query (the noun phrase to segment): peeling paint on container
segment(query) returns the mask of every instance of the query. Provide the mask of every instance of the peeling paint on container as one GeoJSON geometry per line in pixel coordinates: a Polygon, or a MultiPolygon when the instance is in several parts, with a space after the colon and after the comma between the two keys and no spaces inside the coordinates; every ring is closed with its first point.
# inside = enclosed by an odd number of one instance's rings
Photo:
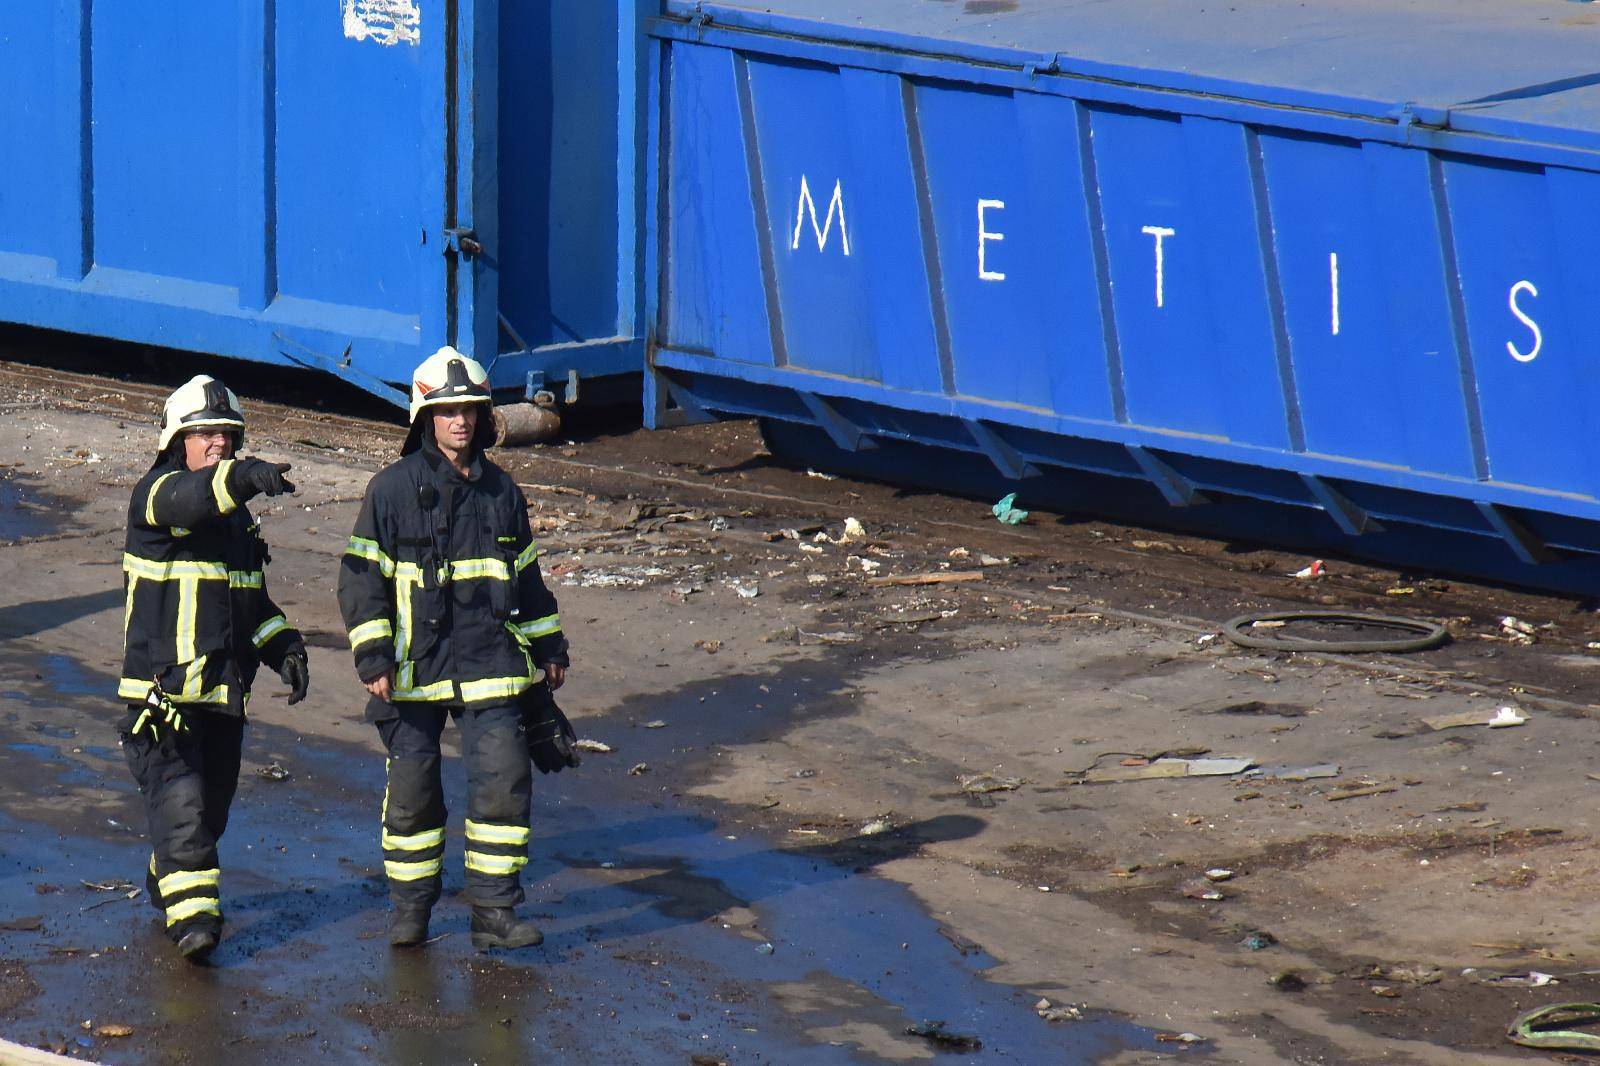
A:
{"type": "Polygon", "coordinates": [[[358,41],[372,40],[387,46],[403,43],[414,45],[420,42],[420,10],[415,0],[343,0],[343,32],[346,37],[358,41]]]}

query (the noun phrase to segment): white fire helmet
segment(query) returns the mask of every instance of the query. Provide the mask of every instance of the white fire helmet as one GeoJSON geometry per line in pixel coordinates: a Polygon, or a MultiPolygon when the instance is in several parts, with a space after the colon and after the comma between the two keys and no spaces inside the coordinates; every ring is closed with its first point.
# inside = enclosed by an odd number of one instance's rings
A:
{"type": "Polygon", "coordinates": [[[197,375],[173,392],[164,403],[157,452],[164,452],[175,438],[184,431],[206,427],[226,427],[235,430],[235,449],[243,446],[245,424],[242,410],[235,394],[222,383],[207,375],[197,375]]]}
{"type": "Polygon", "coordinates": [[[435,405],[478,402],[493,403],[487,373],[479,363],[449,346],[444,346],[424,361],[413,374],[410,408],[410,421],[415,423],[419,413],[426,407],[435,405]]]}

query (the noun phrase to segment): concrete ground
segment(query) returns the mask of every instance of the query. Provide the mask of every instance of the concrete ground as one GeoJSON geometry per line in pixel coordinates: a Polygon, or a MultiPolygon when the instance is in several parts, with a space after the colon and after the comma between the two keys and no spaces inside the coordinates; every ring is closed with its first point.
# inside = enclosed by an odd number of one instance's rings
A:
{"type": "MultiPolygon", "coordinates": [[[[610,746],[575,771],[538,779],[529,907],[550,932],[542,949],[478,956],[466,945],[464,904],[447,898],[427,949],[394,956],[386,947],[376,822],[383,769],[332,597],[338,560],[366,480],[394,452],[397,430],[264,405],[250,427],[253,453],[294,464],[299,494],[255,507],[274,552],[268,586],[311,643],[312,696],[289,709],[274,678],[258,685],[236,821],[222,847],[230,936],[205,970],[175,960],[137,891],[144,848],[138,806],[113,733],[122,605],[118,564],[128,489],[150,461],[152,388],[108,383],[93,393],[2,363],[14,389],[0,443],[0,939],[0,1038],[114,1062],[192,1062],[319,1054],[386,1061],[896,1062],[948,1057],[1026,1062],[1452,1063],[1546,1058],[1503,1040],[1514,1014],[1540,1003],[1600,998],[1590,906],[1594,731],[1587,699],[1600,629],[1584,604],[1341,565],[1321,584],[1288,578],[1306,559],[1047,515],[1007,530],[981,504],[782,470],[745,425],[616,435],[501,454],[528,492],[575,659],[562,700],[582,735],[610,746]],[[1248,652],[1214,636],[1220,619],[1251,607],[1327,601],[1448,619],[1456,642],[1416,656],[1319,657],[1248,652]],[[1244,758],[1275,773],[1097,782],[1162,755],[1244,758]],[[1530,719],[1516,728],[1428,728],[1424,718],[1512,705],[1530,719]],[[1499,626],[1506,613],[1546,628],[1527,646],[1499,626]],[[928,1020],[982,1048],[906,1033],[928,1020]],[[907,586],[872,582],[931,573],[977,578],[907,586]],[[1298,780],[1285,771],[1320,765],[1336,775],[1298,780]]],[[[459,833],[452,829],[450,893],[459,888],[459,833]]]]}

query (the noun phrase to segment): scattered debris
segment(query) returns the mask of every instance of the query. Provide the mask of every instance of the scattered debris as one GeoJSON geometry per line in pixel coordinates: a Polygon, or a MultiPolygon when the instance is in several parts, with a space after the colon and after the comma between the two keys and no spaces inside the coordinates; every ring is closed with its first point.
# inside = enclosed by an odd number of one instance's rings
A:
{"type": "Polygon", "coordinates": [[[639,762],[631,767],[628,771],[629,776],[640,776],[649,772],[650,768],[648,764],[644,762],[639,762]]]}
{"type": "Polygon", "coordinates": [[[1559,983],[1553,975],[1537,971],[1530,971],[1526,973],[1482,971],[1475,968],[1467,968],[1462,971],[1462,975],[1483,984],[1500,987],[1544,987],[1553,983],[1559,983]]]}
{"type": "Polygon", "coordinates": [[[882,834],[893,828],[893,822],[886,818],[879,818],[868,822],[860,829],[860,836],[870,836],[882,834]]]}
{"type": "Polygon", "coordinates": [[[760,954],[769,956],[775,953],[775,948],[773,944],[769,942],[764,942],[756,946],[755,950],[760,954]]]}
{"type": "Polygon", "coordinates": [[[131,1025],[116,1023],[109,1023],[98,1026],[93,1030],[96,1037],[117,1039],[129,1037],[133,1035],[135,1031],[131,1025]]]}
{"type": "Polygon", "coordinates": [[[998,521],[1007,525],[1018,525],[1028,520],[1030,512],[1015,507],[1017,493],[1011,493],[996,503],[992,508],[992,512],[998,521]]]}
{"type": "Polygon", "coordinates": [[[1277,944],[1277,938],[1269,932],[1262,930],[1253,930],[1240,941],[1241,945],[1252,951],[1264,950],[1277,944]]]}
{"type": "Polygon", "coordinates": [[[814,469],[808,469],[806,472],[808,477],[828,481],[832,481],[837,480],[837,476],[821,472],[814,469]]]}
{"type": "Polygon", "coordinates": [[[716,639],[705,639],[695,641],[693,646],[705,651],[709,654],[715,654],[721,649],[723,641],[716,639]]]}
{"type": "Polygon", "coordinates": [[[1083,1008],[1079,1006],[1053,1004],[1048,998],[1041,998],[1034,1006],[1035,1013],[1042,1019],[1048,1022],[1075,1021],[1083,1020],[1083,1008]]]}
{"type": "Polygon", "coordinates": [[[1205,901],[1220,901],[1227,898],[1226,893],[1204,878],[1196,878],[1184,882],[1179,885],[1180,894],[1188,898],[1205,901]]]}
{"type": "Polygon", "coordinates": [[[998,776],[990,772],[983,772],[964,776],[958,777],[958,783],[962,792],[973,794],[982,794],[1003,791],[1013,791],[1021,787],[1024,782],[1021,778],[998,776]]]}
{"type": "Polygon", "coordinates": [[[1523,725],[1530,717],[1516,707],[1507,705],[1492,711],[1474,711],[1424,718],[1423,723],[1434,730],[1483,725],[1492,728],[1503,728],[1523,725]]]}
{"type": "Polygon", "coordinates": [[[1191,1032],[1181,1033],[1155,1033],[1156,1042],[1170,1043],[1193,1044],[1203,1042],[1204,1038],[1191,1032]]]}
{"type": "Polygon", "coordinates": [[[1397,984],[1429,985],[1438,983],[1444,977],[1444,971],[1437,967],[1418,963],[1409,965],[1385,966],[1376,964],[1350,972],[1346,976],[1356,980],[1377,981],[1397,984]]]}
{"type": "Polygon", "coordinates": [[[1600,1051],[1600,1035],[1578,1030],[1577,1026],[1592,1025],[1600,1020],[1600,1004],[1578,1002],[1546,1005],[1519,1014],[1508,1027],[1507,1036],[1512,1042],[1524,1046],[1548,1050],[1600,1051]]]}
{"type": "Polygon", "coordinates": [[[1009,565],[1010,559],[1006,557],[998,557],[987,554],[981,554],[979,558],[980,565],[986,567],[991,567],[1009,565]]]}
{"type": "Polygon", "coordinates": [[[1332,763],[1298,767],[1281,765],[1253,769],[1246,772],[1246,778],[1293,782],[1336,777],[1341,773],[1341,766],[1332,763]]]}
{"type": "Polygon", "coordinates": [[[1514,643],[1526,646],[1535,644],[1538,639],[1536,627],[1514,616],[1508,615],[1500,618],[1501,633],[1504,637],[1514,643]]]}
{"type": "Polygon", "coordinates": [[[1397,787],[1392,785],[1369,785],[1335,790],[1328,793],[1324,798],[1329,801],[1337,801],[1374,796],[1397,791],[1397,787]]]}
{"type": "Polygon", "coordinates": [[[1292,577],[1305,580],[1318,579],[1328,576],[1328,570],[1323,560],[1317,559],[1308,566],[1292,574],[1292,577]]]}
{"type": "Polygon", "coordinates": [[[256,773],[259,778],[275,782],[287,780],[292,774],[279,763],[273,762],[267,765],[257,768],[256,773]]]}
{"type": "Polygon", "coordinates": [[[983,948],[975,942],[946,926],[940,925],[936,931],[944,938],[964,957],[970,954],[983,954],[983,948]]]}
{"type": "Polygon", "coordinates": [[[1209,882],[1222,882],[1230,880],[1237,874],[1234,870],[1220,867],[1206,870],[1203,875],[1209,882]]]}
{"type": "Polygon", "coordinates": [[[95,882],[84,880],[80,882],[84,887],[94,891],[109,892],[125,892],[136,887],[133,882],[120,879],[102,882],[95,882]]]}
{"type": "Polygon", "coordinates": [[[643,724],[643,728],[650,729],[660,729],[665,728],[669,725],[666,721],[657,719],[647,722],[643,724]]]}
{"type": "Polygon", "coordinates": [[[30,932],[39,931],[43,925],[43,915],[32,916],[0,920],[0,931],[23,932],[30,932]]]}
{"type": "Polygon", "coordinates": [[[904,1028],[904,1034],[926,1038],[943,1049],[957,1051],[979,1051],[983,1046],[981,1040],[974,1036],[952,1032],[945,1029],[945,1021],[930,1021],[925,1020],[921,1024],[904,1028]]]}
{"type": "Polygon", "coordinates": [[[983,571],[938,571],[914,574],[873,577],[868,579],[867,584],[873,587],[934,585],[984,580],[983,571]]]}
{"type": "Polygon", "coordinates": [[[575,577],[567,579],[563,584],[576,585],[587,588],[643,588],[651,578],[665,576],[669,571],[657,566],[629,565],[605,569],[584,567],[575,577]]]}
{"type": "Polygon", "coordinates": [[[1182,553],[1182,549],[1171,542],[1162,540],[1145,540],[1135,539],[1130,542],[1132,547],[1138,550],[1145,551],[1157,550],[1174,553],[1182,553]]]}
{"type": "Polygon", "coordinates": [[[1301,976],[1293,971],[1284,971],[1273,975],[1269,979],[1269,983],[1280,992],[1302,992],[1306,987],[1306,982],[1301,976]]]}
{"type": "Polygon", "coordinates": [[[743,584],[737,581],[730,581],[728,584],[741,599],[754,599],[760,595],[760,591],[758,586],[754,584],[743,584]]]}
{"type": "Polygon", "coordinates": [[[614,749],[606,743],[595,740],[585,738],[577,740],[574,745],[579,751],[604,754],[612,753],[614,749]]]}
{"type": "Polygon", "coordinates": [[[1230,776],[1242,773],[1254,766],[1254,760],[1246,758],[1159,758],[1146,764],[1089,770],[1080,778],[1087,783],[1109,783],[1183,777],[1230,776]]]}

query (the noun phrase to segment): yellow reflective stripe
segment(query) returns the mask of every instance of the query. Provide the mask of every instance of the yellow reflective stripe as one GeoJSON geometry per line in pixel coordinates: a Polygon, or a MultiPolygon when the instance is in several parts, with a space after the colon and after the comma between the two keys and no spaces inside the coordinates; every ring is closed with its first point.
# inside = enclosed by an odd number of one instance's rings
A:
{"type": "Polygon", "coordinates": [[[515,627],[523,636],[531,638],[550,635],[561,631],[560,617],[558,613],[522,623],[517,623],[515,627]]]}
{"type": "Polygon", "coordinates": [[[392,834],[385,828],[382,832],[381,843],[383,848],[387,850],[413,851],[443,845],[445,838],[445,829],[441,827],[409,835],[400,835],[392,834]]]}
{"type": "Polygon", "coordinates": [[[220,900],[213,897],[198,897],[182,901],[166,909],[166,925],[170,927],[182,921],[200,914],[208,914],[220,916],[220,900]]]}
{"type": "Polygon", "coordinates": [[[357,625],[350,630],[348,636],[352,650],[357,650],[364,644],[377,640],[393,637],[394,633],[392,625],[387,618],[379,618],[357,625]]]}
{"type": "MultiPolygon", "coordinates": [[[[204,692],[168,694],[168,698],[174,703],[193,704],[227,704],[229,700],[229,686],[224,683],[204,692]]],[[[152,681],[124,677],[119,679],[117,694],[118,698],[137,702],[147,698],[153,687],[152,681]]]]}
{"type": "Polygon", "coordinates": [[[220,877],[220,869],[197,871],[185,871],[173,873],[161,878],[158,883],[158,889],[162,896],[175,894],[199,887],[213,887],[218,884],[220,877]]]}
{"type": "Polygon", "coordinates": [[[231,575],[224,564],[215,562],[184,560],[165,562],[146,559],[125,553],[123,557],[123,569],[126,573],[133,574],[145,579],[159,581],[193,579],[205,579],[228,580],[231,575]]]}
{"type": "Polygon", "coordinates": [[[392,700],[414,702],[450,699],[454,697],[454,690],[450,681],[441,681],[430,685],[418,688],[409,687],[397,688],[391,695],[392,700]]]}
{"type": "Polygon", "coordinates": [[[387,554],[383,552],[377,542],[371,539],[352,536],[348,542],[345,554],[377,563],[384,577],[394,577],[396,564],[387,554]]]}
{"type": "Polygon", "coordinates": [[[235,510],[237,505],[227,486],[227,477],[236,460],[228,459],[219,462],[216,467],[211,482],[213,494],[220,513],[226,515],[235,510]]]}
{"type": "Polygon", "coordinates": [[[486,579],[509,581],[512,574],[503,560],[492,558],[475,558],[451,561],[449,565],[451,578],[455,580],[486,579]]]}
{"type": "Polygon", "coordinates": [[[198,604],[198,579],[193,577],[179,578],[179,594],[176,627],[176,657],[179,662],[188,662],[195,658],[197,637],[196,627],[198,604]]]}
{"type": "Polygon", "coordinates": [[[208,658],[206,655],[201,655],[187,663],[183,687],[177,698],[188,700],[198,699],[201,695],[201,685],[203,672],[208,658]]]}
{"type": "Polygon", "coordinates": [[[527,690],[532,683],[532,679],[528,677],[505,677],[484,679],[460,683],[462,702],[472,702],[495,698],[516,696],[527,690]]]}
{"type": "Polygon", "coordinates": [[[258,648],[262,647],[274,637],[289,628],[286,618],[281,615],[271,618],[261,624],[252,635],[251,639],[253,644],[258,648]]]}
{"type": "Polygon", "coordinates": [[[418,862],[399,862],[386,860],[384,864],[386,874],[391,880],[404,881],[411,881],[439,875],[442,870],[442,859],[435,859],[418,862]]]}
{"type": "Polygon", "coordinates": [[[488,854],[469,850],[465,854],[465,868],[470,871],[492,875],[504,875],[513,874],[525,867],[528,861],[526,857],[488,854]]]}
{"type": "Polygon", "coordinates": [[[129,574],[126,591],[124,630],[125,641],[131,625],[131,616],[135,601],[135,593],[139,577],[135,574],[129,574]]]}
{"type": "Polygon", "coordinates": [[[264,584],[264,575],[262,571],[229,571],[227,576],[231,588],[262,588],[264,584]]]}
{"type": "Polygon", "coordinates": [[[119,698],[134,700],[142,700],[149,694],[153,686],[152,681],[142,681],[138,679],[123,677],[119,682],[117,693],[119,698]]]}
{"type": "Polygon", "coordinates": [[[465,824],[467,840],[483,843],[515,845],[526,845],[529,841],[531,832],[528,827],[477,822],[469,819],[465,824]]]}
{"type": "Polygon", "coordinates": [[[404,562],[395,564],[396,622],[395,655],[397,660],[407,660],[411,639],[412,618],[411,613],[412,586],[422,584],[422,571],[416,564],[404,562]]]}
{"type": "Polygon", "coordinates": [[[540,557],[541,553],[536,542],[531,542],[524,548],[515,561],[515,569],[519,574],[540,557]]]}
{"type": "Polygon", "coordinates": [[[163,483],[170,478],[176,475],[179,471],[170,471],[157,479],[151,486],[147,494],[145,516],[147,525],[153,527],[157,526],[155,514],[155,504],[157,493],[163,483]]]}

